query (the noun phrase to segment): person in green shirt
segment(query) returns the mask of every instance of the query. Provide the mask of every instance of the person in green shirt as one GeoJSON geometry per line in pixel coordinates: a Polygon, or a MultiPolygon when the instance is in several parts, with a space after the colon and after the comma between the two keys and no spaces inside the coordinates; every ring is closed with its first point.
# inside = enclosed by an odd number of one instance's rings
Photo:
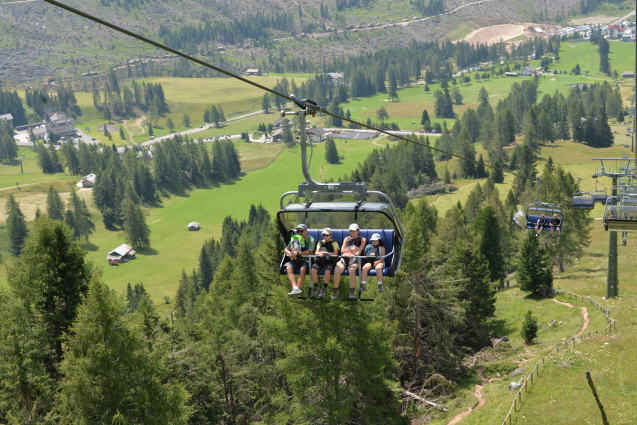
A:
{"type": "Polygon", "coordinates": [[[284,266],[293,289],[287,294],[291,296],[302,293],[302,285],[305,279],[309,266],[308,260],[303,255],[311,255],[314,250],[315,242],[314,238],[310,235],[305,224],[300,224],[296,226],[296,234],[292,236],[290,242],[284,251],[289,260],[284,266]],[[300,273],[297,280],[295,273],[300,273]]]}

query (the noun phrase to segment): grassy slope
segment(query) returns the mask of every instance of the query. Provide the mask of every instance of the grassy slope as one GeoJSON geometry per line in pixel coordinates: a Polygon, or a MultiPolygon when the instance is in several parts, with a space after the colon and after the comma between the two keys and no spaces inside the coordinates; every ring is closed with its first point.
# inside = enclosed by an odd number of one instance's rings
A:
{"type": "MultiPolygon", "coordinates": [[[[213,105],[222,105],[226,118],[253,112],[260,109],[263,95],[261,90],[237,80],[226,78],[150,78],[139,80],[149,83],[161,83],[171,111],[157,121],[159,128],[154,129],[154,136],[161,136],[169,133],[166,123],[167,118],[172,119],[175,126],[173,131],[181,131],[187,129],[183,124],[183,118],[186,113],[191,119],[191,128],[203,124],[203,115],[205,110],[213,105]]],[[[76,97],[82,113],[77,122],[77,127],[81,130],[94,137],[105,142],[111,143],[102,133],[103,124],[108,123],[94,107],[91,93],[83,92],[76,92],[76,97]]],[[[135,119],[131,119],[127,123],[136,144],[149,139],[148,135],[141,132],[146,130],[140,128],[135,119]]],[[[281,77],[269,77],[248,77],[252,80],[272,88],[281,77]]],[[[117,132],[112,132],[113,144],[129,144],[129,140],[122,140],[117,132]]],[[[305,78],[295,78],[296,83],[300,84],[305,78]]],[[[267,122],[265,118],[258,122],[267,122]]],[[[120,123],[115,123],[118,128],[120,123]]],[[[225,130],[222,134],[228,134],[225,130]]]]}
{"type": "MultiPolygon", "coordinates": [[[[560,54],[560,62],[555,64],[552,69],[569,72],[574,68],[576,64],[580,65],[582,74],[596,78],[603,78],[606,76],[599,71],[599,56],[596,46],[587,41],[566,41],[562,43],[560,54]]],[[[616,41],[610,41],[610,51],[609,58],[611,69],[617,71],[620,76],[624,71],[631,70],[635,70],[635,43],[616,41]]]]}

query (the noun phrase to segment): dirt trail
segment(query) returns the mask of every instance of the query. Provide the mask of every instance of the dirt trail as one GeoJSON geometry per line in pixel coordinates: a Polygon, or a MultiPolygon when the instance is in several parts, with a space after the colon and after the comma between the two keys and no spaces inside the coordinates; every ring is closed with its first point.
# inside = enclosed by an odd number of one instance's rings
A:
{"type": "MultiPolygon", "coordinates": [[[[466,417],[472,413],[473,411],[486,403],[483,390],[485,384],[494,380],[496,378],[486,379],[479,370],[478,375],[481,379],[481,383],[475,385],[473,393],[477,400],[477,403],[473,406],[464,410],[452,418],[446,425],[455,425],[461,422],[466,417]]],[[[590,322],[588,311],[586,307],[580,307],[580,309],[584,323],[580,329],[575,335],[575,337],[581,336],[589,326],[590,322]]],[[[563,302],[553,298],[554,302],[567,307],[572,308],[576,307],[572,304],[567,302],[563,302]]]]}
{"type": "MultiPolygon", "coordinates": [[[[580,309],[584,323],[583,324],[579,331],[576,333],[574,337],[578,337],[582,335],[588,327],[590,323],[590,320],[587,308],[585,307],[580,307],[580,309]]],[[[553,301],[561,305],[562,305],[566,306],[570,308],[574,308],[574,305],[567,302],[563,302],[556,299],[553,299],[553,301]]]]}
{"type": "Polygon", "coordinates": [[[474,397],[477,399],[477,403],[473,406],[465,410],[458,414],[449,421],[446,425],[455,425],[459,423],[476,409],[482,406],[486,403],[486,400],[483,392],[485,384],[491,382],[495,380],[499,380],[499,378],[485,378],[482,374],[482,370],[478,370],[478,375],[481,379],[481,383],[475,385],[473,393],[474,397]]]}

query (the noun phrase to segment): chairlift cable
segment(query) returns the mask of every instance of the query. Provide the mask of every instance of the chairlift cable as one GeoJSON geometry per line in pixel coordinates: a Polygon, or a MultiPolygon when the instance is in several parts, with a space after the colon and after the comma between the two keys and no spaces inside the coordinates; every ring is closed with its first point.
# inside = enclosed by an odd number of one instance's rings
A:
{"type": "MultiPolygon", "coordinates": [[[[102,25],[146,43],[218,72],[232,78],[236,79],[294,103],[298,104],[298,98],[294,99],[291,95],[284,94],[210,63],[197,58],[141,35],[82,11],[74,7],[67,5],[55,0],[41,0],[47,3],[102,25]]],[[[315,111],[356,125],[365,128],[385,134],[392,137],[427,148],[434,151],[477,164],[479,161],[446,151],[417,141],[405,136],[393,134],[390,132],[340,115],[327,110],[320,106],[316,106],[315,111]]],[[[517,177],[517,173],[502,168],[503,173],[508,173],[517,177]]],[[[484,166],[495,170],[494,166],[484,163],[484,166]]]]}

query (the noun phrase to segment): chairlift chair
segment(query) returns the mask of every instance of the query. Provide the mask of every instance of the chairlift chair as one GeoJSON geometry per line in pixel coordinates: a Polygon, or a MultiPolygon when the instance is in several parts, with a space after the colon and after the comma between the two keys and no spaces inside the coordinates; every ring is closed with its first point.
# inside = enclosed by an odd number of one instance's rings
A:
{"type": "Polygon", "coordinates": [[[592,194],[585,192],[577,192],[573,197],[573,203],[572,205],[574,209],[579,209],[590,210],[594,208],[595,200],[594,196],[592,194]]]}
{"type": "MultiPolygon", "coordinates": [[[[299,118],[302,169],[305,181],[298,186],[298,190],[284,193],[280,199],[280,208],[277,214],[278,229],[286,244],[290,242],[295,226],[299,223],[305,223],[317,243],[321,238],[321,230],[326,227],[332,228],[333,239],[341,245],[348,232],[349,223],[358,223],[360,235],[369,241],[372,233],[379,233],[386,250],[383,276],[394,276],[400,267],[404,245],[404,233],[397,209],[389,196],[382,192],[367,190],[367,184],[360,182],[323,183],[315,181],[310,175],[307,160],[307,139],[305,118],[307,114],[314,116],[318,108],[315,102],[289,95],[302,110],[293,113],[281,111],[282,116],[296,114],[299,118]],[[368,201],[369,197],[378,198],[378,201],[368,201]],[[293,199],[290,203],[285,203],[287,198],[293,199]]],[[[283,265],[286,260],[285,256],[281,261],[280,273],[286,274],[283,265]]],[[[314,255],[305,256],[311,264],[314,260],[314,255]]],[[[375,276],[375,270],[371,269],[368,275],[375,276]]],[[[361,262],[363,257],[356,259],[361,262]]],[[[347,269],[343,274],[347,274],[347,269]]]]}
{"type": "Polygon", "coordinates": [[[630,196],[621,197],[617,196],[612,196],[607,198],[603,220],[605,231],[633,232],[637,232],[637,198],[630,196]]]}
{"type": "Polygon", "coordinates": [[[551,230],[550,223],[550,219],[556,214],[560,221],[560,227],[563,228],[563,218],[561,209],[556,203],[542,202],[535,202],[528,205],[526,212],[526,229],[535,229],[538,221],[542,214],[547,218],[542,230],[551,230]]]}

